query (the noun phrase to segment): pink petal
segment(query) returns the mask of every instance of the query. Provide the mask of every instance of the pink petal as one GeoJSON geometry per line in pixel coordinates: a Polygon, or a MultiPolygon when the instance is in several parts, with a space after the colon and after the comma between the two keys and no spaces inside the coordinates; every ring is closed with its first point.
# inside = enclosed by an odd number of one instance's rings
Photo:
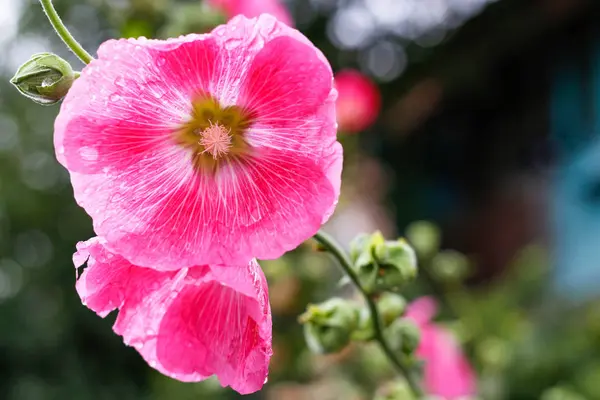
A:
{"type": "Polygon", "coordinates": [[[246,83],[240,95],[239,103],[256,115],[256,121],[251,128],[248,138],[253,146],[293,151],[300,156],[317,161],[323,159],[332,160],[336,142],[335,107],[336,92],[332,88],[332,74],[328,64],[322,61],[323,56],[317,49],[291,37],[281,36],[269,42],[256,57],[250,68],[246,83]]]}
{"type": "Polygon", "coordinates": [[[165,41],[143,39],[110,41],[102,45],[95,60],[87,66],[65,99],[55,125],[55,145],[58,159],[70,172],[76,200],[92,217],[95,231],[106,240],[106,247],[136,265],[161,270],[172,270],[194,265],[217,264],[245,264],[251,257],[276,258],[309,238],[332,213],[339,195],[342,160],[341,146],[336,141],[334,104],[336,93],[332,88],[331,71],[323,55],[300,33],[267,15],[254,20],[238,17],[207,35],[191,35],[165,41]],[[216,175],[200,173],[192,167],[192,153],[174,143],[171,132],[190,117],[192,101],[200,93],[209,93],[224,106],[237,105],[257,113],[257,119],[247,133],[252,155],[242,161],[220,169],[216,175]],[[272,82],[269,88],[263,87],[266,80],[272,82]]]}
{"type": "Polygon", "coordinates": [[[436,301],[433,297],[427,296],[418,298],[411,302],[408,307],[406,313],[406,317],[413,319],[418,325],[422,325],[427,324],[430,320],[434,318],[438,310],[438,306],[436,301]]]}
{"type": "Polygon", "coordinates": [[[447,400],[451,400],[476,394],[476,376],[468,360],[463,353],[462,349],[450,332],[430,322],[437,312],[437,302],[431,297],[422,297],[413,301],[408,307],[406,317],[414,321],[421,331],[421,340],[416,353],[425,363],[424,375],[426,391],[430,394],[440,396],[447,400]]]}
{"type": "Polygon", "coordinates": [[[452,400],[476,394],[476,378],[472,368],[459,345],[448,331],[431,325],[422,328],[422,344],[417,351],[417,355],[425,361],[425,368],[424,373],[425,383],[428,393],[452,400]]]}
{"type": "Polygon", "coordinates": [[[205,266],[186,268],[176,272],[163,272],[135,266],[107,250],[100,239],[94,238],[79,247],[76,257],[80,262],[82,256],[89,255],[88,266],[77,282],[77,289],[83,303],[103,317],[115,308],[120,310],[114,326],[115,332],[123,336],[125,343],[134,346],[150,365],[166,375],[182,381],[200,381],[215,374],[223,386],[229,386],[243,394],[255,392],[263,386],[267,376],[271,351],[271,318],[266,281],[257,263],[253,261],[244,266],[205,266]]]}

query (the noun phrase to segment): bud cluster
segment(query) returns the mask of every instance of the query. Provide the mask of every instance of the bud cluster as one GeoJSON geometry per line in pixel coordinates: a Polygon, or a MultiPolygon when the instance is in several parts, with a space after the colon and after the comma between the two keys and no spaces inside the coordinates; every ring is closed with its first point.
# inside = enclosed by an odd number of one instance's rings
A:
{"type": "MultiPolygon", "coordinates": [[[[415,253],[405,240],[386,241],[379,231],[371,235],[360,235],[351,244],[350,257],[351,267],[363,292],[367,294],[377,310],[377,316],[380,320],[380,333],[392,350],[403,356],[411,356],[417,348],[419,341],[419,330],[412,322],[402,317],[406,310],[407,303],[403,296],[394,292],[416,278],[417,272],[417,261],[415,253]]],[[[377,338],[373,319],[372,310],[367,304],[361,304],[355,301],[338,298],[333,298],[323,303],[309,306],[307,311],[298,318],[304,326],[304,332],[309,348],[316,353],[328,353],[340,351],[352,341],[369,341],[377,338]]]]}

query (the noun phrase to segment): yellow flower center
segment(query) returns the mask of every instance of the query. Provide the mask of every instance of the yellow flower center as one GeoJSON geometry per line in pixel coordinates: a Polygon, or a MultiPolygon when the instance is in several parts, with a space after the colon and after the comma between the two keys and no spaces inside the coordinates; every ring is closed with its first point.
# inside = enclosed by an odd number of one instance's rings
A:
{"type": "Polygon", "coordinates": [[[193,100],[191,118],[179,128],[174,131],[174,139],[177,144],[191,151],[193,165],[200,172],[216,172],[219,165],[244,156],[251,150],[244,136],[252,121],[251,114],[237,106],[222,107],[213,97],[204,96],[193,100]]]}

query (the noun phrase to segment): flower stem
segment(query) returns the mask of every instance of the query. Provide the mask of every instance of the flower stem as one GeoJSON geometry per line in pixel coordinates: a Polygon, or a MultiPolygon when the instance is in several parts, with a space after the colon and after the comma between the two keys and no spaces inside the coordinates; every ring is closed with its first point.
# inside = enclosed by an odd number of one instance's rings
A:
{"type": "Polygon", "coordinates": [[[76,41],[62,21],[53,5],[51,0],[40,0],[42,7],[55,31],[67,46],[83,63],[88,64],[93,60],[92,56],[76,41]]]}
{"type": "Polygon", "coordinates": [[[363,296],[368,306],[374,326],[374,339],[379,345],[396,370],[405,377],[414,395],[418,398],[423,397],[423,392],[416,376],[404,362],[396,356],[384,337],[382,320],[375,302],[371,296],[366,292],[352,268],[352,263],[346,253],[336,241],[329,235],[322,231],[314,235],[315,240],[333,255],[344,272],[350,279],[363,296]]]}

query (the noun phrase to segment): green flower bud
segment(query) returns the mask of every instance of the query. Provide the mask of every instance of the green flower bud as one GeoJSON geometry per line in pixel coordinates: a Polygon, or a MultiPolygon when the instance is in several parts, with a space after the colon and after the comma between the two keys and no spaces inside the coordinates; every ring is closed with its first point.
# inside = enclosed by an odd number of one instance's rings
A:
{"type": "Polygon", "coordinates": [[[372,234],[360,234],[351,241],[350,246],[350,258],[354,264],[363,265],[373,262],[373,252],[376,245],[384,242],[385,240],[381,232],[378,231],[372,234]]]}
{"type": "Polygon", "coordinates": [[[379,298],[377,302],[377,306],[383,322],[386,327],[393,323],[396,320],[404,314],[406,307],[406,300],[401,296],[397,294],[389,292],[384,292],[379,298]]]}
{"type": "Polygon", "coordinates": [[[387,383],[379,389],[377,391],[375,395],[374,400],[416,400],[414,396],[410,387],[406,381],[402,379],[387,383]]]}
{"type": "Polygon", "coordinates": [[[359,341],[369,341],[374,338],[374,327],[372,321],[370,309],[365,306],[359,309],[359,320],[358,325],[356,329],[352,335],[352,340],[359,341]]]}
{"type": "Polygon", "coordinates": [[[388,343],[394,350],[399,351],[407,355],[412,354],[417,348],[420,342],[420,332],[418,327],[411,321],[407,319],[396,319],[384,332],[384,334],[388,343]]]}
{"type": "Polygon", "coordinates": [[[338,352],[348,345],[351,340],[353,332],[357,329],[359,320],[359,312],[355,304],[344,299],[338,298],[333,298],[318,305],[309,305],[306,312],[300,316],[299,321],[304,324],[304,335],[309,348],[316,353],[329,353],[338,352]]]}
{"type": "Polygon", "coordinates": [[[469,271],[469,263],[468,258],[463,254],[452,250],[448,250],[439,253],[432,259],[430,268],[435,279],[442,282],[455,282],[462,281],[467,275],[469,271]]]}
{"type": "Polygon", "coordinates": [[[400,287],[416,278],[417,274],[417,260],[415,252],[403,238],[396,241],[388,241],[378,244],[375,248],[375,258],[380,268],[378,275],[377,284],[378,289],[383,290],[387,290],[400,287]]]}
{"type": "Polygon", "coordinates": [[[418,221],[413,223],[407,228],[406,235],[409,241],[414,247],[417,252],[420,256],[431,256],[439,250],[441,239],[440,229],[433,223],[426,221],[418,221]]]}
{"type": "Polygon", "coordinates": [[[380,231],[370,235],[360,235],[352,241],[350,255],[355,272],[363,288],[369,293],[379,292],[397,288],[416,277],[417,271],[417,260],[414,251],[403,238],[396,241],[386,241],[380,231]]]}
{"type": "Polygon", "coordinates": [[[29,60],[19,67],[15,75],[10,81],[23,95],[42,105],[50,105],[58,102],[65,96],[76,78],[76,74],[72,69],[69,63],[54,54],[48,53],[39,53],[33,55],[29,60]]]}

